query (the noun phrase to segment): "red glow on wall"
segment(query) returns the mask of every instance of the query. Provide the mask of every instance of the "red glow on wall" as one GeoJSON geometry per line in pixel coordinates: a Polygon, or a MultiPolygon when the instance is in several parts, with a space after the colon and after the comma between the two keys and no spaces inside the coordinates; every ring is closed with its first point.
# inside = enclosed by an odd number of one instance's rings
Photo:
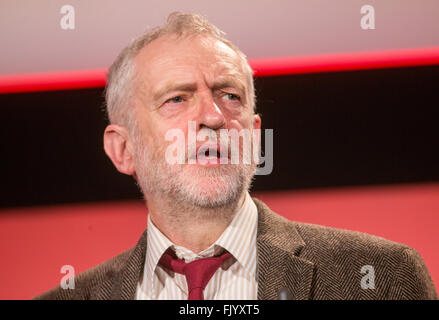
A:
{"type": "Polygon", "coordinates": [[[40,73],[30,74],[2,75],[0,77],[0,93],[10,93],[31,92],[42,91],[65,90],[105,87],[107,70],[105,69],[96,69],[94,70],[73,71],[40,73]]]}
{"type": "MultiPolygon", "coordinates": [[[[257,77],[279,75],[313,73],[335,72],[372,69],[439,65],[439,47],[429,47],[427,48],[419,48],[363,52],[341,53],[318,55],[301,56],[255,59],[250,59],[250,64],[254,70],[257,77]]],[[[0,93],[11,93],[78,89],[104,87],[107,71],[106,69],[97,69],[93,70],[53,72],[30,74],[0,75],[0,93]]]]}
{"type": "Polygon", "coordinates": [[[255,59],[250,61],[252,67],[255,71],[255,76],[268,76],[294,74],[317,73],[347,71],[388,68],[408,67],[432,65],[439,64],[439,47],[433,47],[429,48],[421,48],[364,52],[342,53],[279,58],[273,58],[255,59]]]}

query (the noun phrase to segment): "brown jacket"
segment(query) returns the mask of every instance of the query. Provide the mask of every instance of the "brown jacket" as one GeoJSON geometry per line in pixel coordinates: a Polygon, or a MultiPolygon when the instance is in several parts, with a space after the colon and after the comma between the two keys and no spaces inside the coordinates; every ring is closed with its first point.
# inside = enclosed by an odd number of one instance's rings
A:
{"type": "MultiPolygon", "coordinates": [[[[274,213],[260,200],[254,199],[258,209],[257,254],[258,260],[258,299],[278,299],[280,291],[287,292],[290,299],[437,299],[437,294],[432,280],[420,255],[412,248],[374,236],[356,232],[302,223],[292,222],[274,213]],[[371,275],[370,271],[362,273],[362,267],[367,265],[373,267],[375,277],[374,288],[363,289],[361,284],[362,278],[366,275],[371,275]]],[[[146,248],[146,229],[135,247],[75,277],[75,289],[64,289],[57,287],[35,298],[37,299],[134,299],[138,282],[143,272],[146,248]]]]}

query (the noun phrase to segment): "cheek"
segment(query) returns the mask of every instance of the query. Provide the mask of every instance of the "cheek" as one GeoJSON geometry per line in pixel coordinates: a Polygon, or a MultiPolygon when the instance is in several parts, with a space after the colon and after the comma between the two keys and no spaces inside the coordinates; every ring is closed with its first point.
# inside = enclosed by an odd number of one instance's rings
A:
{"type": "MultiPolygon", "coordinates": [[[[188,138],[188,125],[187,121],[185,122],[175,122],[171,124],[168,123],[166,127],[162,127],[157,131],[155,135],[154,142],[156,146],[156,150],[160,150],[160,153],[165,153],[167,148],[172,145],[174,146],[178,145],[180,149],[181,148],[186,148],[186,142],[188,138]]],[[[194,128],[195,131],[195,125],[194,128]]]]}
{"type": "Polygon", "coordinates": [[[244,129],[249,129],[249,130],[253,128],[253,115],[250,116],[246,114],[245,115],[241,115],[237,117],[229,119],[228,123],[230,124],[228,125],[229,129],[233,129],[232,128],[239,130],[244,129]]]}
{"type": "Polygon", "coordinates": [[[151,142],[150,136],[151,138],[151,133],[149,129],[149,125],[146,123],[138,121],[137,124],[135,132],[135,137],[138,143],[139,143],[145,146],[149,146],[151,142]]]}
{"type": "Polygon", "coordinates": [[[156,153],[161,144],[163,144],[164,137],[157,126],[154,126],[152,119],[147,120],[143,119],[143,121],[137,121],[137,129],[135,133],[136,137],[135,141],[138,145],[138,147],[142,146],[142,149],[146,148],[148,152],[156,153]]]}

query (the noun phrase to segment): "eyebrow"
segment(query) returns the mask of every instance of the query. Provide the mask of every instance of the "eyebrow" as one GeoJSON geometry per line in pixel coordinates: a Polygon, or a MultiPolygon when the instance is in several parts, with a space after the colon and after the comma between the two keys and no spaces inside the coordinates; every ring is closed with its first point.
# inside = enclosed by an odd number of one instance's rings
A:
{"type": "Polygon", "coordinates": [[[173,83],[173,82],[167,84],[158,90],[153,94],[153,98],[156,102],[158,100],[165,95],[170,92],[179,91],[194,91],[198,88],[197,87],[196,83],[173,83]]]}
{"type": "MultiPolygon", "coordinates": [[[[161,88],[156,91],[153,95],[153,99],[156,101],[160,100],[163,96],[171,92],[180,91],[196,91],[197,87],[197,84],[192,82],[184,83],[176,83],[172,82],[165,85],[161,88]]],[[[236,88],[245,95],[245,87],[242,82],[234,78],[223,78],[215,81],[211,89],[216,90],[222,89],[230,87],[236,88]]]]}
{"type": "Polygon", "coordinates": [[[245,92],[245,87],[241,81],[236,79],[237,78],[232,78],[228,77],[228,78],[221,79],[216,81],[215,82],[213,85],[212,90],[216,90],[226,88],[232,87],[230,88],[236,88],[243,93],[245,92]]]}

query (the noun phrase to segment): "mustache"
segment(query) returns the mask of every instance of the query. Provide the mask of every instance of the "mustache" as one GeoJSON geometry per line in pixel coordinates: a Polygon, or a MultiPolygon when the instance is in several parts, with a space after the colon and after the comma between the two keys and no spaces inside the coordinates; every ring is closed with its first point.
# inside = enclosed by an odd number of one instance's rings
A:
{"type": "MultiPolygon", "coordinates": [[[[137,142],[135,149],[153,157],[158,161],[162,159],[172,164],[176,161],[180,164],[187,163],[194,163],[190,161],[197,159],[210,158],[214,157],[218,159],[227,160],[234,159],[233,164],[237,164],[244,155],[250,160],[254,148],[253,143],[253,130],[242,131],[222,129],[214,130],[207,127],[202,127],[197,133],[189,132],[186,134],[182,131],[175,133],[177,129],[168,130],[166,134],[164,144],[157,140],[150,142],[151,146],[148,146],[141,141],[137,142]]],[[[229,163],[229,161],[221,163],[229,163]]]]}

